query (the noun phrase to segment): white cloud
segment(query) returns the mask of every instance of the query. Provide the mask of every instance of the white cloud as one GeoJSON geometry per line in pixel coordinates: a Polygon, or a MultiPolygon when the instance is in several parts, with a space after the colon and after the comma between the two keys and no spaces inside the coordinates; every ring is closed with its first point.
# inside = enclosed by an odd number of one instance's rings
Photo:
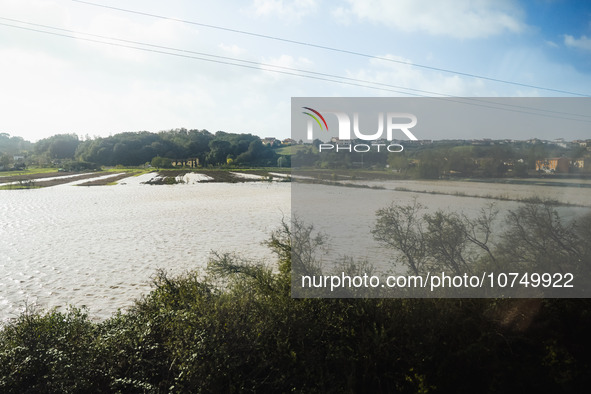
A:
{"type": "Polygon", "coordinates": [[[442,1],[420,0],[349,0],[349,9],[338,9],[332,14],[337,16],[342,20],[347,20],[347,13],[360,19],[393,27],[406,32],[426,32],[432,35],[443,35],[461,39],[489,37],[507,32],[518,33],[524,30],[526,26],[520,17],[521,13],[520,9],[508,0],[452,0],[442,1]]]}
{"type": "MultiPolygon", "coordinates": [[[[85,26],[75,29],[86,33],[115,38],[114,45],[94,45],[92,50],[99,51],[109,58],[119,58],[126,61],[141,62],[146,60],[147,52],[130,49],[125,46],[142,47],[141,43],[174,47],[182,45],[182,36],[194,36],[194,32],[189,32],[186,27],[169,20],[155,20],[150,23],[142,23],[131,19],[126,15],[98,14],[85,26]]],[[[105,42],[112,42],[107,39],[90,37],[85,34],[79,37],[94,39],[105,42]]],[[[80,41],[81,47],[89,47],[88,42],[80,41]]],[[[148,46],[147,49],[154,49],[148,46]]]]}
{"type": "Polygon", "coordinates": [[[240,55],[246,52],[246,50],[234,44],[232,45],[227,45],[223,43],[221,43],[217,46],[224,51],[235,56],[236,56],[240,55]]]}
{"type": "Polygon", "coordinates": [[[278,57],[269,58],[263,60],[263,63],[281,67],[297,68],[306,67],[310,67],[313,63],[312,61],[304,57],[300,57],[296,58],[290,55],[283,54],[278,57]]]}
{"type": "Polygon", "coordinates": [[[263,16],[278,16],[284,19],[294,20],[297,21],[301,18],[315,11],[317,7],[316,0],[254,0],[253,6],[255,14],[263,16]]]}
{"type": "Polygon", "coordinates": [[[586,36],[582,36],[578,39],[577,39],[570,35],[564,35],[564,42],[566,46],[581,49],[588,51],[591,51],[591,39],[586,36]]]}
{"type": "Polygon", "coordinates": [[[293,56],[284,54],[277,57],[267,58],[263,58],[261,62],[266,65],[260,67],[262,70],[271,71],[265,74],[264,78],[267,79],[270,75],[274,81],[286,76],[280,72],[294,73],[298,74],[298,72],[292,69],[309,70],[313,70],[313,62],[304,57],[293,58],[293,56]]]}
{"type": "Polygon", "coordinates": [[[437,96],[437,93],[452,96],[477,96],[482,95],[486,88],[484,83],[479,80],[467,79],[457,75],[447,75],[437,72],[426,72],[413,66],[410,60],[394,55],[379,56],[393,60],[398,63],[389,63],[376,59],[370,60],[368,67],[348,73],[349,77],[365,81],[370,81],[376,84],[375,86],[385,89],[390,89],[395,92],[383,91],[378,94],[389,96],[396,92],[422,96],[437,96]],[[413,90],[403,88],[411,86],[413,90]]]}
{"type": "Polygon", "coordinates": [[[7,17],[17,19],[28,20],[32,17],[41,17],[46,21],[50,21],[58,24],[71,19],[67,7],[63,4],[64,2],[45,0],[3,0],[0,4],[0,13],[3,17],[7,17]]]}

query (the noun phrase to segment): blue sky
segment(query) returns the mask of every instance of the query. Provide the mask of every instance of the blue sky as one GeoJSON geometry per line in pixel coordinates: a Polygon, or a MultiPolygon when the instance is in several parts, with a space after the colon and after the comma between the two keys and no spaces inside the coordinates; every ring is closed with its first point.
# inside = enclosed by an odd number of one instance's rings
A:
{"type": "MultiPolygon", "coordinates": [[[[0,131],[34,141],[58,133],[76,133],[81,136],[107,136],[118,132],[147,130],[155,132],[179,127],[247,133],[285,138],[290,135],[290,97],[324,96],[333,97],[432,95],[479,97],[530,97],[591,95],[591,1],[450,0],[446,1],[408,0],[344,0],[340,1],[294,0],[211,1],[91,0],[99,4],[361,53],[392,60],[370,58],[122,11],[66,0],[1,0],[0,9],[0,19],[0,33],[0,131]],[[247,68],[81,40],[91,34],[248,61],[247,68]],[[356,85],[387,84],[390,91],[281,74],[270,70],[301,74],[300,69],[348,79],[356,85]],[[80,38],[72,39],[18,28],[58,32],[80,38]],[[464,75],[468,74],[516,83],[504,83],[464,75]],[[70,30],[76,33],[55,30],[48,27],[70,30]]],[[[93,37],[97,40],[119,45],[124,42],[93,37]]],[[[178,55],[198,55],[167,50],[178,55]]]]}

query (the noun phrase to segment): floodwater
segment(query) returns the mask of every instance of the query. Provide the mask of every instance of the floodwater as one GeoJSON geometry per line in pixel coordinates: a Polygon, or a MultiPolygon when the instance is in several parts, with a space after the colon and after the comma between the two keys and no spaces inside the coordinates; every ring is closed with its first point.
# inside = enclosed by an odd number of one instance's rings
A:
{"type": "Polygon", "coordinates": [[[56,307],[63,309],[69,304],[88,307],[90,315],[99,319],[108,317],[119,308],[123,309],[150,289],[150,279],[159,268],[175,274],[205,266],[211,251],[238,252],[245,257],[273,262],[272,253],[260,243],[267,240],[271,232],[280,226],[282,218],[290,216],[290,184],[262,182],[235,183],[208,183],[154,186],[140,184],[147,179],[137,177],[123,179],[120,185],[87,187],[64,185],[40,189],[0,191],[0,321],[17,316],[26,303],[45,309],[56,307]]]}
{"type": "Polygon", "coordinates": [[[292,213],[306,224],[312,224],[317,231],[327,236],[327,249],[322,256],[322,266],[327,273],[336,267],[346,257],[358,262],[366,261],[378,272],[404,273],[408,269],[398,262],[401,257],[374,240],[371,231],[375,225],[376,211],[392,204],[399,205],[412,205],[415,199],[422,207],[423,213],[440,211],[461,213],[471,218],[477,217],[492,204],[494,210],[498,212],[492,225],[493,235],[490,242],[496,241],[495,235],[502,233],[506,224],[506,218],[508,213],[517,209],[523,202],[510,200],[521,200],[533,198],[557,200],[562,203],[581,206],[561,206],[557,208],[560,217],[567,222],[591,211],[591,188],[575,186],[550,186],[451,181],[424,181],[352,181],[348,183],[378,187],[379,189],[340,187],[301,183],[292,183],[292,213]]]}
{"type": "Polygon", "coordinates": [[[380,187],[391,190],[402,189],[419,192],[432,192],[450,195],[489,197],[500,199],[509,199],[522,200],[534,198],[553,200],[569,204],[591,207],[591,186],[589,180],[574,180],[543,179],[536,181],[529,181],[523,184],[509,183],[494,183],[471,181],[429,181],[425,180],[419,181],[392,181],[350,182],[380,187]]]}
{"type": "MultiPolygon", "coordinates": [[[[94,319],[105,319],[118,309],[129,307],[133,301],[150,290],[150,280],[159,268],[174,274],[205,267],[211,251],[236,252],[244,257],[274,263],[274,256],[262,243],[280,226],[281,220],[303,209],[319,230],[332,234],[329,245],[339,255],[351,255],[391,264],[390,259],[369,233],[375,221],[375,211],[392,203],[409,204],[415,199],[429,210],[452,210],[474,215],[493,200],[500,212],[497,226],[502,226],[502,216],[521,203],[513,201],[500,201],[482,198],[417,193],[395,190],[398,186],[414,190],[451,191],[469,195],[498,193],[512,197],[546,196],[566,202],[591,202],[591,188],[555,187],[530,185],[524,186],[471,183],[464,185],[457,183],[414,181],[380,183],[384,190],[273,182],[220,183],[196,183],[199,179],[188,179],[184,185],[142,185],[154,174],[122,179],[119,185],[90,187],[66,185],[31,190],[0,190],[0,322],[17,316],[27,303],[45,309],[56,307],[62,311],[67,305],[86,306],[94,319]]],[[[571,218],[590,208],[561,208],[561,216],[571,218]]]]}

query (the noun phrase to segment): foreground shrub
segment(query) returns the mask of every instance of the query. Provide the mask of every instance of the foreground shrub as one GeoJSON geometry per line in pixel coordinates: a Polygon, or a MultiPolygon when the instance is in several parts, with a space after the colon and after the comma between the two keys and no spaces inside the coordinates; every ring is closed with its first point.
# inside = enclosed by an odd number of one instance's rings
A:
{"type": "Polygon", "coordinates": [[[13,393],[36,392],[81,392],[92,390],[96,385],[100,386],[106,379],[95,367],[95,354],[92,348],[96,327],[88,320],[88,316],[79,309],[71,309],[65,313],[56,312],[38,313],[28,310],[23,313],[14,321],[4,326],[0,332],[0,388],[2,392],[13,393]]]}

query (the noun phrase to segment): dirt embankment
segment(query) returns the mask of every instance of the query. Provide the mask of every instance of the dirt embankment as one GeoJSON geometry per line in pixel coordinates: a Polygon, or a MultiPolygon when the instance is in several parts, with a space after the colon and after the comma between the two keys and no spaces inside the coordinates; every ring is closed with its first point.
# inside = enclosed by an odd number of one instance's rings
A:
{"type": "Polygon", "coordinates": [[[53,173],[33,174],[27,174],[5,177],[0,177],[0,183],[4,183],[19,182],[23,184],[24,188],[39,188],[55,186],[81,180],[97,177],[101,175],[100,173],[82,173],[79,175],[75,175],[75,173],[59,172],[51,172],[53,173]],[[56,179],[47,179],[54,177],[56,179]]]}
{"type": "Polygon", "coordinates": [[[111,177],[94,180],[87,182],[79,184],[79,186],[101,186],[108,185],[114,182],[130,177],[136,175],[133,173],[126,173],[124,174],[120,174],[115,176],[115,175],[111,177]]]}
{"type": "Polygon", "coordinates": [[[16,175],[8,176],[0,176],[0,183],[4,183],[24,181],[55,177],[69,175],[72,173],[58,172],[50,172],[48,173],[43,173],[27,174],[25,173],[16,175]]]}

